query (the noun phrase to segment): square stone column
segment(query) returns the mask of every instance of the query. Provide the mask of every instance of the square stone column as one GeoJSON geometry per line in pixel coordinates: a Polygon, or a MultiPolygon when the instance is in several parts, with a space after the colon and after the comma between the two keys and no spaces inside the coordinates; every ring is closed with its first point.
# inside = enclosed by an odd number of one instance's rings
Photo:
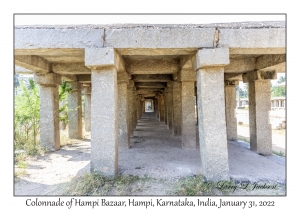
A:
{"type": "Polygon", "coordinates": [[[272,131],[271,126],[269,120],[269,112],[271,108],[271,84],[270,79],[276,79],[276,72],[270,71],[272,72],[267,73],[263,71],[255,71],[243,75],[244,82],[248,82],[249,112],[249,117],[250,139],[250,149],[264,155],[272,155],[272,131]]]}
{"type": "Polygon", "coordinates": [[[81,85],[78,81],[73,81],[72,83],[71,81],[71,86],[72,90],[71,91],[68,95],[68,117],[69,123],[68,121],[69,126],[68,127],[69,133],[69,137],[75,139],[82,139],[82,109],[81,90],[81,85]]]}
{"type": "Polygon", "coordinates": [[[133,94],[133,128],[135,131],[137,124],[137,104],[138,106],[137,101],[137,94],[135,89],[134,87],[133,94]]]}
{"type": "Polygon", "coordinates": [[[160,101],[159,99],[160,107],[160,111],[159,109],[160,115],[159,113],[160,118],[159,119],[160,121],[164,121],[165,113],[165,109],[164,111],[165,106],[164,103],[164,99],[163,94],[159,94],[159,97],[160,101]]]}
{"type": "Polygon", "coordinates": [[[168,114],[167,105],[167,88],[165,88],[164,95],[164,121],[167,126],[167,118],[168,114]]]}
{"type": "Polygon", "coordinates": [[[229,170],[228,159],[227,138],[226,132],[225,109],[224,82],[224,65],[229,64],[229,48],[216,48],[214,49],[207,49],[199,50],[194,58],[193,63],[194,69],[197,69],[197,94],[198,118],[200,154],[203,174],[208,181],[229,180],[229,170]]]}
{"type": "Polygon", "coordinates": [[[173,82],[168,82],[168,87],[166,93],[166,99],[167,115],[167,127],[170,131],[172,129],[173,125],[172,126],[173,120],[173,101],[172,97],[173,93],[172,92],[172,88],[173,82]]]}
{"type": "Polygon", "coordinates": [[[85,96],[84,105],[84,115],[85,127],[85,131],[91,131],[91,87],[85,87],[83,88],[84,98],[85,96]]]}
{"type": "Polygon", "coordinates": [[[182,113],[181,106],[181,83],[177,81],[174,81],[173,84],[173,97],[172,95],[173,103],[173,123],[172,121],[173,127],[173,135],[181,135],[181,117],[182,113]]]}
{"type": "Polygon", "coordinates": [[[134,124],[133,119],[133,109],[134,111],[133,102],[133,90],[134,84],[133,80],[129,80],[129,83],[127,88],[128,104],[128,124],[129,136],[132,137],[133,137],[134,124]]]}
{"type": "Polygon", "coordinates": [[[52,73],[47,73],[43,74],[39,73],[35,73],[34,78],[35,82],[40,85],[40,146],[50,151],[58,150],[60,147],[60,139],[59,118],[59,108],[58,87],[61,83],[61,79],[59,75],[52,73]]]}
{"type": "Polygon", "coordinates": [[[123,73],[118,73],[118,132],[119,148],[127,148],[127,150],[130,146],[130,140],[128,130],[129,132],[128,125],[128,120],[129,116],[128,111],[128,93],[127,89],[128,77],[126,72],[121,72],[123,73]]]}
{"type": "Polygon", "coordinates": [[[159,105],[157,104],[159,104],[158,100],[159,100],[157,96],[154,100],[154,104],[156,104],[154,106],[156,117],[159,118],[159,105]]]}
{"type": "Polygon", "coordinates": [[[117,75],[117,71],[124,70],[124,63],[122,59],[113,48],[87,48],[85,51],[85,65],[91,69],[92,90],[91,104],[92,102],[91,117],[91,172],[101,173],[104,176],[115,176],[118,172],[118,96],[117,75]]]}
{"type": "Polygon", "coordinates": [[[225,81],[225,101],[226,117],[226,121],[227,139],[230,140],[237,140],[237,123],[235,110],[236,106],[236,86],[238,85],[238,81],[225,81]]]}
{"type": "Polygon", "coordinates": [[[136,101],[137,105],[137,120],[139,120],[141,118],[142,106],[141,102],[140,97],[138,94],[136,99],[137,103],[136,101]]]}

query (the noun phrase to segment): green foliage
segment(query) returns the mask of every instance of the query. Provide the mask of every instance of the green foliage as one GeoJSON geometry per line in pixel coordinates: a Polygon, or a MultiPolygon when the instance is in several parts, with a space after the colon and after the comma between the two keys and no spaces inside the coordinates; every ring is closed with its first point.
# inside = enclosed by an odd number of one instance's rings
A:
{"type": "Polygon", "coordinates": [[[60,106],[59,111],[60,114],[59,119],[60,121],[66,123],[64,124],[68,124],[68,108],[67,97],[68,93],[72,90],[71,86],[68,82],[64,81],[62,81],[62,85],[59,86],[59,102],[63,102],[63,104],[64,105],[60,106]]]}
{"type": "Polygon", "coordinates": [[[241,99],[242,98],[248,98],[248,84],[244,84],[244,87],[240,87],[238,86],[235,88],[239,91],[237,91],[239,94],[241,99]]]}
{"type": "Polygon", "coordinates": [[[25,150],[29,154],[34,154],[38,152],[39,148],[37,147],[38,143],[40,115],[40,107],[39,88],[34,82],[32,78],[30,78],[27,85],[21,81],[18,89],[18,93],[15,97],[14,126],[14,141],[16,150],[25,150]]]}
{"type": "Polygon", "coordinates": [[[273,86],[271,89],[271,96],[273,97],[277,97],[286,96],[286,88],[283,86],[273,86]]]}

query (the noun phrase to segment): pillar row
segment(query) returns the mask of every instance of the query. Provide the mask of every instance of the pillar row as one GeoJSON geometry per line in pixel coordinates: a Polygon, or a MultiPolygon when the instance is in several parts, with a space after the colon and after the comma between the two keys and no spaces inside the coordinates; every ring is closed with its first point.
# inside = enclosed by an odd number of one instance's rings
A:
{"type": "Polygon", "coordinates": [[[170,87],[167,88],[166,95],[166,99],[167,115],[167,127],[170,131],[172,129],[173,125],[172,126],[173,120],[173,101],[172,97],[173,93],[172,92],[172,88],[173,82],[168,82],[168,86],[170,87]]]}
{"type": "Polygon", "coordinates": [[[58,150],[60,147],[60,139],[59,118],[59,108],[58,87],[61,83],[61,79],[59,75],[53,73],[49,73],[45,74],[35,73],[34,78],[35,82],[40,85],[40,146],[50,151],[58,150]]]}
{"type": "Polygon", "coordinates": [[[132,137],[133,137],[134,124],[133,115],[133,109],[134,111],[133,102],[133,92],[134,82],[131,80],[129,80],[128,89],[128,124],[129,136],[132,137]]]}
{"type": "Polygon", "coordinates": [[[238,81],[225,81],[225,101],[226,117],[226,121],[227,139],[230,140],[237,140],[237,122],[235,110],[236,106],[236,86],[238,85],[238,81]]]}
{"type": "Polygon", "coordinates": [[[126,82],[118,82],[118,132],[119,148],[129,148],[130,146],[130,140],[128,130],[128,111],[127,84],[126,82]]]}
{"type": "Polygon", "coordinates": [[[164,99],[163,94],[159,94],[159,98],[160,108],[159,113],[160,111],[159,116],[159,121],[164,121],[165,109],[164,111],[165,106],[164,103],[164,99]]]}
{"type": "Polygon", "coordinates": [[[72,90],[71,91],[68,95],[68,115],[69,123],[68,121],[69,126],[68,127],[69,133],[69,137],[75,139],[81,139],[82,137],[82,109],[81,90],[81,85],[78,81],[73,81],[72,83],[71,81],[71,86],[72,90]]]}
{"type": "Polygon", "coordinates": [[[164,122],[167,126],[168,109],[167,108],[167,88],[165,88],[164,95],[164,122]]]}

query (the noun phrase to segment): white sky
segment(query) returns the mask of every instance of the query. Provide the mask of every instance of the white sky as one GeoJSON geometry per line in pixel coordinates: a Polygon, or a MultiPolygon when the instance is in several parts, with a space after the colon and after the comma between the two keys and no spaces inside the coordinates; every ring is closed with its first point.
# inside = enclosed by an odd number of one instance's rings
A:
{"type": "Polygon", "coordinates": [[[36,25],[44,24],[42,25],[61,24],[104,24],[125,23],[129,23],[162,24],[198,24],[219,23],[234,22],[257,21],[285,21],[285,15],[219,15],[178,15],[180,14],[174,15],[105,15],[101,14],[95,15],[21,15],[15,14],[15,25],[36,25]]]}

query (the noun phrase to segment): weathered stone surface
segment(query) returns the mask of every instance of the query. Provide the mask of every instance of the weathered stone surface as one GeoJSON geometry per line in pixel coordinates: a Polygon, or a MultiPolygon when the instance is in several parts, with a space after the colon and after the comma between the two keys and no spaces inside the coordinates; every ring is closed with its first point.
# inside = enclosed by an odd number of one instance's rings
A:
{"type": "Polygon", "coordinates": [[[50,68],[50,65],[48,61],[41,57],[34,55],[15,55],[15,65],[20,66],[27,69],[32,70],[30,71],[45,73],[49,72],[50,68]]]}
{"type": "Polygon", "coordinates": [[[172,98],[173,102],[173,121],[172,123],[173,127],[172,132],[173,130],[173,135],[181,135],[181,111],[182,113],[181,106],[181,82],[174,81],[173,84],[173,94],[172,98]]]}
{"type": "Polygon", "coordinates": [[[179,28],[153,28],[149,29],[145,28],[132,28],[130,29],[107,29],[105,33],[105,47],[124,48],[194,48],[209,47],[213,47],[213,41],[215,29],[213,28],[187,28],[183,29],[179,28]],[[125,40],[124,37],[128,37],[125,40]]]}
{"type": "Polygon", "coordinates": [[[91,74],[82,74],[77,76],[78,80],[79,81],[83,83],[91,83],[91,74]]]}
{"type": "Polygon", "coordinates": [[[128,109],[128,104],[127,87],[127,83],[123,82],[122,83],[118,83],[118,137],[119,143],[118,141],[119,148],[130,148],[130,140],[128,130],[129,130],[128,125],[128,114],[129,116],[128,109]]]}
{"type": "Polygon", "coordinates": [[[207,180],[212,181],[225,180],[229,180],[228,152],[227,147],[226,125],[225,116],[224,81],[224,68],[220,67],[207,69],[201,69],[197,71],[197,85],[198,115],[200,147],[200,151],[203,173],[207,180]]]}
{"type": "Polygon", "coordinates": [[[284,54],[280,54],[282,55],[264,55],[257,58],[256,63],[256,69],[267,71],[270,70],[275,70],[278,72],[285,72],[286,70],[286,55],[284,54]]]}
{"type": "Polygon", "coordinates": [[[180,65],[180,60],[170,59],[149,59],[145,60],[135,60],[131,61],[127,64],[126,65],[126,70],[131,74],[172,74],[177,72],[180,68],[179,63],[180,65]]]}
{"type": "Polygon", "coordinates": [[[178,72],[177,76],[177,80],[180,81],[190,81],[195,82],[196,80],[196,73],[197,75],[196,71],[193,71],[191,67],[190,69],[182,69],[182,70],[178,72]]]}
{"type": "Polygon", "coordinates": [[[57,85],[49,86],[44,85],[40,85],[40,146],[45,148],[50,151],[58,150],[60,147],[60,140],[59,119],[59,106],[58,91],[58,87],[57,85]]]}
{"type": "Polygon", "coordinates": [[[128,128],[129,136],[132,137],[133,137],[134,123],[133,114],[134,110],[133,103],[133,92],[134,82],[131,80],[129,80],[129,83],[127,88],[128,106],[128,128]]]}
{"type": "Polygon", "coordinates": [[[105,176],[113,176],[117,174],[118,170],[118,134],[117,97],[117,74],[116,69],[108,69],[99,71],[96,70],[92,71],[92,106],[91,139],[91,170],[101,174],[105,176]]]}
{"type": "Polygon", "coordinates": [[[135,85],[137,88],[156,88],[154,89],[164,88],[166,87],[166,83],[158,82],[136,82],[135,85]]]}
{"type": "Polygon", "coordinates": [[[225,88],[225,99],[226,121],[227,139],[230,140],[237,140],[237,123],[235,111],[236,103],[236,85],[226,85],[225,88]]]}
{"type": "Polygon", "coordinates": [[[95,70],[107,69],[108,68],[114,67],[119,71],[124,71],[125,67],[125,64],[123,60],[117,52],[112,48],[86,48],[85,51],[85,65],[89,68],[95,70]]]}
{"type": "Polygon", "coordinates": [[[271,106],[271,87],[270,80],[249,80],[248,90],[249,98],[249,116],[250,138],[250,149],[264,155],[272,155],[272,133],[271,126],[269,120],[269,113],[271,106]]]}
{"type": "Polygon", "coordinates": [[[61,79],[60,75],[53,73],[35,73],[34,75],[34,79],[35,83],[42,85],[61,85],[61,79]]]}
{"type": "Polygon", "coordinates": [[[271,79],[275,79],[277,78],[277,74],[276,70],[267,71],[261,70],[257,70],[259,71],[255,71],[249,72],[245,74],[243,74],[243,81],[244,83],[248,83],[250,81],[258,80],[271,79]]]}
{"type": "Polygon", "coordinates": [[[226,65],[224,69],[225,73],[242,73],[252,71],[255,69],[256,58],[246,58],[244,59],[232,59],[230,60],[230,64],[226,65]]]}
{"type": "Polygon", "coordinates": [[[182,148],[196,149],[196,127],[195,125],[196,121],[195,117],[195,113],[194,92],[195,94],[194,82],[186,81],[188,82],[184,81],[182,83],[182,90],[181,94],[182,108],[181,106],[182,112],[181,128],[182,130],[182,148]]]}
{"type": "Polygon", "coordinates": [[[42,29],[15,29],[15,40],[14,44],[16,49],[20,49],[49,48],[82,48],[103,47],[103,40],[104,30],[102,29],[42,29]]]}
{"type": "Polygon", "coordinates": [[[142,75],[132,75],[132,80],[134,80],[136,82],[167,82],[172,80],[172,79],[171,75],[167,74],[160,74],[156,75],[150,74],[144,74],[142,75]]]}
{"type": "Polygon", "coordinates": [[[82,137],[82,108],[81,91],[81,87],[80,83],[75,81],[71,83],[72,90],[68,95],[68,111],[69,127],[68,125],[69,131],[69,137],[73,139],[81,139],[82,137]]]}
{"type": "MultiPolygon", "coordinates": [[[[222,45],[226,45],[230,48],[281,48],[285,48],[285,38],[286,28],[266,28],[264,29],[220,29],[219,44],[222,45]]],[[[262,52],[256,54],[264,54],[263,50],[262,52]]]]}
{"type": "Polygon", "coordinates": [[[20,66],[15,65],[14,68],[14,73],[17,74],[33,74],[34,72],[28,69],[24,68],[20,66]]]}
{"type": "Polygon", "coordinates": [[[243,78],[241,73],[225,73],[224,78],[225,80],[230,81],[243,81],[243,78]]]}
{"type": "Polygon", "coordinates": [[[168,99],[167,96],[167,89],[165,89],[164,94],[164,111],[165,109],[164,117],[164,121],[167,126],[168,111],[167,106],[168,99]]]}
{"type": "Polygon", "coordinates": [[[172,88],[173,82],[168,82],[168,86],[169,85],[171,86],[167,88],[166,93],[166,100],[167,116],[167,126],[169,130],[172,129],[173,125],[172,126],[173,118],[173,102],[172,95],[173,97],[172,88]]]}
{"type": "Polygon", "coordinates": [[[84,114],[85,130],[87,131],[91,131],[91,87],[83,87],[83,91],[85,99],[84,102],[84,114]]]}
{"type": "Polygon", "coordinates": [[[159,100],[160,106],[159,121],[164,121],[165,117],[165,105],[164,98],[163,94],[159,94],[159,100]]]}
{"type": "Polygon", "coordinates": [[[86,67],[84,63],[53,63],[52,66],[52,70],[54,73],[63,74],[90,74],[91,72],[91,70],[90,69],[86,67]]]}
{"type": "Polygon", "coordinates": [[[196,70],[202,68],[214,67],[219,66],[224,66],[229,64],[230,63],[229,58],[229,50],[227,47],[223,47],[221,48],[207,49],[203,49],[199,50],[195,56],[193,58],[193,68],[196,70]]]}

